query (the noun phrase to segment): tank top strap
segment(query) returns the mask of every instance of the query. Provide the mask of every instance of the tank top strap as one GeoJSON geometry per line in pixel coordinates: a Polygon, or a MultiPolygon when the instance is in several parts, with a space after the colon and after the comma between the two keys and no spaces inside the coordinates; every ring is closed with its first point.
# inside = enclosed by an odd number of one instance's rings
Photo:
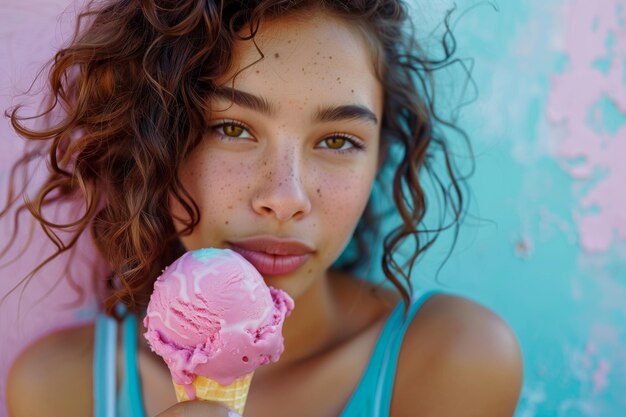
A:
{"type": "Polygon", "coordinates": [[[95,325],[94,360],[93,364],[94,412],[94,417],[116,417],[116,361],[117,339],[117,323],[115,319],[100,313],[96,318],[95,325]]]}
{"type": "Polygon", "coordinates": [[[118,416],[139,417],[145,417],[145,413],[143,404],[138,370],[137,353],[137,317],[133,314],[127,314],[124,319],[123,324],[123,366],[124,374],[121,383],[117,406],[118,416]]]}
{"type": "Polygon", "coordinates": [[[343,411],[340,417],[385,417],[389,415],[395,376],[399,354],[404,335],[413,318],[425,301],[438,291],[430,290],[424,292],[416,293],[412,298],[406,318],[403,313],[403,303],[399,303],[387,320],[372,353],[370,360],[361,380],[343,411]]]}
{"type": "Polygon", "coordinates": [[[387,416],[390,409],[395,377],[400,351],[405,333],[412,321],[414,317],[425,301],[439,291],[431,290],[420,294],[413,298],[406,318],[401,318],[400,322],[396,325],[396,331],[392,337],[389,346],[387,354],[384,359],[384,363],[381,368],[380,381],[377,390],[376,396],[380,398],[379,404],[381,410],[379,415],[387,416]]]}
{"type": "MultiPolygon", "coordinates": [[[[122,372],[119,393],[116,384],[118,323],[115,319],[104,314],[99,314],[95,323],[95,337],[93,370],[94,404],[94,417],[145,417],[145,413],[142,400],[137,363],[137,317],[132,314],[125,314],[122,324],[122,372]]],[[[121,314],[125,313],[123,309],[117,309],[121,314]]]]}

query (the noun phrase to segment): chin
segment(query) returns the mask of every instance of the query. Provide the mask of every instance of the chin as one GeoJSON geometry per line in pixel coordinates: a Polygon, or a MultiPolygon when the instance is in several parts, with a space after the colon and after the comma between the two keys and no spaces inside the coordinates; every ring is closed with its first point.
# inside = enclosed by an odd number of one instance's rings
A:
{"type": "Polygon", "coordinates": [[[313,272],[309,273],[304,272],[304,277],[302,274],[274,275],[262,275],[267,285],[281,290],[286,292],[292,299],[296,300],[308,291],[315,283],[313,272]]]}

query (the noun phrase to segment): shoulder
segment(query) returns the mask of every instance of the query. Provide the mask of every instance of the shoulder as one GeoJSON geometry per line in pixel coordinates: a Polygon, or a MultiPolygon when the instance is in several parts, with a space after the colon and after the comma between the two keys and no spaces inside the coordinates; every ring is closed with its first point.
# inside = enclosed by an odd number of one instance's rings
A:
{"type": "Polygon", "coordinates": [[[392,416],[396,417],[417,415],[424,416],[480,416],[509,417],[514,414],[522,384],[522,360],[518,341],[509,326],[493,312],[478,304],[462,297],[437,293],[426,301],[410,324],[404,339],[400,354],[392,404],[392,416]]]}
{"type": "Polygon", "coordinates": [[[54,332],[36,341],[22,352],[12,365],[8,375],[6,392],[7,406],[11,417],[42,415],[51,416],[90,415],[92,404],[92,387],[93,325],[86,325],[54,332]]]}

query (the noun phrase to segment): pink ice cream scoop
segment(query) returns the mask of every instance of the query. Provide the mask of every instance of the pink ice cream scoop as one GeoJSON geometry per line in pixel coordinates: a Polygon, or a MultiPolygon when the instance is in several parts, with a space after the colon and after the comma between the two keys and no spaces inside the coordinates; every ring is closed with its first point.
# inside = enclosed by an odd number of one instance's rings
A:
{"type": "Polygon", "coordinates": [[[216,249],[210,248],[187,252],[168,267],[157,279],[148,306],[144,324],[147,329],[145,336],[152,350],[164,359],[170,370],[174,382],[180,385],[190,386],[197,375],[212,379],[223,385],[229,385],[236,379],[255,370],[259,366],[278,360],[284,349],[282,331],[284,318],[292,312],[294,301],[283,291],[268,287],[259,273],[247,260],[237,253],[228,249],[216,249]]]}

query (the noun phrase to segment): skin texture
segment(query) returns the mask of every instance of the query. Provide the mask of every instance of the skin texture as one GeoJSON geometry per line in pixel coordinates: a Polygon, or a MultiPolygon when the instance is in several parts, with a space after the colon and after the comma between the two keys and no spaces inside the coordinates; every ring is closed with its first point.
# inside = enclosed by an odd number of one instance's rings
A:
{"type": "MultiPolygon", "coordinates": [[[[187,250],[205,247],[228,247],[227,242],[258,235],[270,235],[303,240],[315,249],[315,255],[299,270],[287,275],[267,278],[268,284],[284,289],[294,298],[300,297],[324,277],[328,268],[346,246],[366,205],[377,170],[383,99],[382,88],[375,75],[370,53],[364,41],[355,30],[337,20],[319,16],[315,19],[293,17],[276,22],[269,22],[259,31],[256,41],[266,58],[247,68],[261,57],[252,42],[238,42],[235,46],[235,59],[231,70],[219,84],[263,98],[273,110],[268,114],[233,103],[227,98],[212,101],[209,122],[215,128],[195,150],[180,172],[184,184],[199,205],[202,214],[200,223],[191,235],[181,238],[187,250]],[[378,121],[351,119],[320,123],[314,119],[320,109],[342,105],[359,105],[370,110],[378,121]],[[337,134],[349,135],[366,149],[359,149],[337,134]],[[245,130],[233,125],[232,121],[245,124],[245,130]]],[[[184,216],[179,206],[173,206],[174,216],[184,216]]]]}
{"type": "MultiPolygon", "coordinates": [[[[246,408],[246,417],[285,416],[338,416],[360,379],[384,323],[399,299],[396,293],[328,269],[348,242],[366,204],[378,166],[383,93],[374,72],[373,59],[362,36],[347,23],[319,14],[303,19],[293,15],[262,24],[256,41],[266,58],[250,67],[260,56],[251,43],[236,44],[234,65],[221,84],[264,98],[273,110],[271,116],[222,99],[211,103],[213,110],[208,116],[213,128],[180,170],[185,185],[201,209],[201,222],[191,235],[181,238],[186,248],[227,247],[229,241],[262,234],[302,239],[316,250],[305,265],[290,274],[265,278],[268,284],[285,290],[296,300],[296,308],[284,325],[285,351],[279,362],[256,370],[246,408]],[[355,119],[327,122],[314,121],[320,108],[354,104],[369,109],[378,121],[355,119]],[[339,154],[331,148],[352,149],[349,143],[333,138],[338,132],[352,136],[364,148],[339,154]],[[223,123],[242,122],[246,130],[223,123]]],[[[391,416],[513,416],[521,385],[521,354],[514,334],[495,314],[470,301],[455,296],[437,295],[426,302],[411,324],[401,349],[391,411],[391,416]]],[[[91,413],[93,326],[85,326],[50,335],[28,349],[12,367],[7,394],[11,416],[49,415],[82,416],[91,413]],[[45,401],[31,401],[42,395],[45,401]]],[[[176,403],[168,371],[161,359],[151,353],[140,334],[139,369],[148,416],[227,416],[225,408],[209,403],[176,403]]],[[[181,209],[173,206],[173,218],[182,217],[181,209]]]]}

